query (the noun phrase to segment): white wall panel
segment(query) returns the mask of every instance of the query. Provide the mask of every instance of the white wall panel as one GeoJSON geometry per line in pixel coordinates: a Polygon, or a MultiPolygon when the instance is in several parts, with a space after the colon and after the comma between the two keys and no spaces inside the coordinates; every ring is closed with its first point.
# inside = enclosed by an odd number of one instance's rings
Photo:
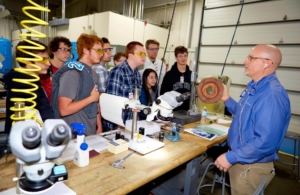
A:
{"type": "MultiPolygon", "coordinates": [[[[269,43],[276,44],[282,39],[284,43],[300,43],[300,22],[288,22],[286,23],[268,24],[262,25],[240,26],[238,28],[234,40],[239,44],[250,44],[269,43]]],[[[229,45],[231,41],[235,27],[221,27],[219,28],[211,28],[203,29],[203,33],[202,44],[227,44],[229,45]]]]}
{"type": "MultiPolygon", "coordinates": [[[[172,50],[174,48],[179,45],[183,45],[187,47],[186,45],[187,33],[187,28],[189,9],[187,4],[185,5],[180,4],[176,7],[173,20],[170,36],[168,50],[172,50]]],[[[155,9],[147,10],[144,13],[144,19],[158,24],[170,22],[173,10],[173,6],[166,6],[168,7],[163,7],[155,9]]],[[[192,26],[193,26],[192,30],[191,47],[192,48],[196,47],[198,43],[199,32],[200,26],[199,26],[201,18],[202,12],[202,1],[196,0],[195,5],[195,11],[193,19],[194,20],[192,26]]],[[[167,39],[167,37],[164,38],[167,39]]]]}
{"type": "MultiPolygon", "coordinates": [[[[293,90],[300,91],[300,79],[299,75],[300,73],[299,69],[295,69],[293,72],[291,69],[281,68],[276,71],[276,73],[278,78],[282,85],[288,90],[293,90]]],[[[236,65],[226,65],[224,71],[223,75],[225,75],[230,77],[233,83],[238,84],[246,85],[251,79],[245,75],[244,74],[244,66],[236,65]]],[[[199,78],[208,76],[209,75],[221,74],[222,69],[222,65],[201,64],[198,70],[199,78]]]]}
{"type": "Polygon", "coordinates": [[[289,129],[288,130],[293,132],[300,133],[300,127],[299,129],[300,125],[300,117],[298,116],[293,116],[292,114],[291,120],[289,125],[289,129]]]}
{"type": "MultiPolygon", "coordinates": [[[[122,45],[126,45],[131,41],[134,39],[134,19],[132,18],[127,17],[112,13],[109,14],[109,19],[106,24],[106,25],[98,25],[99,28],[107,28],[107,35],[105,35],[110,40],[111,44],[122,45]]],[[[99,21],[98,19],[99,23],[100,24],[100,19],[99,21]]]]}
{"type": "MultiPolygon", "coordinates": [[[[202,46],[201,49],[200,62],[222,63],[224,63],[228,50],[228,46],[219,47],[211,46],[202,46]]],[[[296,67],[300,68],[300,46],[295,45],[291,46],[277,45],[277,47],[281,50],[283,58],[280,67],[288,66],[289,67],[296,67]]],[[[254,46],[232,46],[229,55],[227,59],[227,63],[243,64],[243,62],[250,52],[253,47],[254,46]]]]}
{"type": "MultiPolygon", "coordinates": [[[[207,0],[205,5],[207,8],[216,7],[222,6],[233,5],[238,3],[241,1],[233,0],[207,0]]],[[[245,0],[244,2],[246,3],[247,2],[255,2],[259,0],[245,0]]]]}
{"type": "MultiPolygon", "coordinates": [[[[79,36],[83,33],[83,26],[87,27],[88,21],[87,16],[81,16],[83,17],[79,17],[70,19],[68,29],[68,38],[72,41],[76,41],[79,36]]],[[[57,31],[57,35],[60,35],[60,33],[61,32],[57,31]]],[[[64,29],[64,33],[65,35],[65,31],[64,29]]],[[[58,28],[57,30],[59,30],[58,28]]]]}
{"type": "MultiPolygon", "coordinates": [[[[288,92],[289,97],[291,102],[293,102],[292,109],[291,107],[292,113],[296,113],[296,114],[300,115],[300,102],[299,93],[292,92],[288,92]]],[[[300,129],[300,126],[299,127],[300,129]]]]}
{"type": "MultiPolygon", "coordinates": [[[[271,21],[282,21],[286,14],[288,20],[296,19],[300,19],[300,0],[285,0],[283,1],[267,1],[259,3],[253,4],[245,4],[243,8],[242,13],[240,20],[240,24],[260,22],[271,21]],[[255,10],[255,13],[252,11],[255,10]]],[[[216,9],[206,10],[204,14],[204,21],[203,23],[205,27],[209,26],[228,25],[236,24],[241,7],[241,5],[237,5],[239,6],[227,7],[216,9]]]]}

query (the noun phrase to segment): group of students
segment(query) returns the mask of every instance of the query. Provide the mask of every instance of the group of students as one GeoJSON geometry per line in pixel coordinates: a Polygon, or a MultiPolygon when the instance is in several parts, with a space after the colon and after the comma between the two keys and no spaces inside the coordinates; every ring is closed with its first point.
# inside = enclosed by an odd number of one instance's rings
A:
{"type": "MultiPolygon", "coordinates": [[[[76,122],[84,123],[87,127],[85,134],[90,135],[117,128],[115,124],[101,118],[99,98],[102,92],[131,99],[136,88],[141,89],[140,100],[142,104],[151,105],[158,95],[173,90],[183,93],[191,91],[191,72],[187,64],[188,52],[187,48],[180,46],[176,47],[174,51],[176,61],[168,72],[164,63],[157,58],[159,43],[153,39],[147,40],[145,46],[141,42],[133,41],[126,45],[125,58],[115,59],[121,63],[108,71],[104,65],[111,59],[111,47],[108,40],[94,35],[81,34],[77,41],[78,61],[72,61],[65,64],[71,53],[71,42],[65,37],[56,37],[49,43],[50,59],[47,46],[37,41],[28,42],[22,41],[16,46],[30,46],[38,44],[43,45],[45,49],[28,49],[27,51],[39,56],[43,60],[39,61],[30,60],[32,55],[16,49],[16,57],[23,59],[19,64],[22,71],[11,70],[4,75],[5,88],[7,91],[5,132],[9,134],[12,124],[10,116],[14,113],[9,109],[15,105],[11,98],[31,98],[33,93],[37,96],[36,100],[36,108],[39,112],[43,120],[54,118],[62,118],[69,124],[76,122]],[[32,80],[39,75],[42,81],[32,81],[38,88],[32,93],[22,93],[15,89],[29,89],[33,87],[25,82],[16,82],[15,78],[32,80]],[[40,67],[39,71],[28,74],[23,72],[34,67],[40,67]]],[[[228,135],[228,143],[229,149],[215,157],[215,164],[221,171],[229,171],[232,194],[239,194],[242,190],[246,194],[252,194],[258,186],[264,176],[267,180],[267,185],[275,175],[273,161],[278,159],[277,151],[288,128],[291,116],[291,109],[288,94],[277,78],[276,71],[282,60],[282,55],[279,49],[272,45],[262,44],[254,47],[245,60],[245,74],[252,79],[248,84],[246,90],[241,94],[241,98],[238,103],[229,95],[226,86],[224,85],[222,100],[234,117],[228,135]]],[[[132,119],[132,110],[121,113],[124,124],[127,120],[132,119]]],[[[188,100],[176,109],[189,110],[188,100]]],[[[25,105],[31,106],[31,101],[25,101],[25,105]]]]}
{"type": "MultiPolygon", "coordinates": [[[[31,106],[33,102],[27,101],[27,98],[31,98],[33,94],[27,93],[15,92],[15,89],[30,89],[33,87],[25,82],[17,82],[13,79],[19,78],[24,79],[32,79],[35,75],[40,77],[40,81],[33,82],[38,86],[37,90],[33,92],[37,97],[35,100],[37,109],[43,121],[47,119],[60,118],[64,119],[69,125],[75,122],[80,122],[86,125],[85,135],[96,134],[117,128],[117,126],[109,121],[101,118],[99,99],[102,92],[131,99],[135,88],[141,89],[140,99],[141,103],[145,105],[151,106],[152,102],[157,98],[158,94],[173,90],[173,84],[180,88],[178,92],[185,92],[190,89],[189,85],[190,71],[186,64],[188,52],[186,48],[180,46],[175,49],[175,58],[178,59],[171,70],[166,73],[166,64],[157,58],[160,43],[153,39],[146,40],[146,49],[142,43],[135,41],[128,43],[125,50],[125,53],[119,52],[114,56],[115,67],[107,71],[106,64],[111,61],[112,53],[112,48],[108,39],[104,37],[100,38],[95,35],[81,34],[77,41],[77,46],[78,60],[67,62],[70,57],[72,50],[72,44],[68,38],[60,36],[53,38],[50,42],[48,46],[38,41],[20,41],[16,48],[16,58],[24,58],[28,59],[18,63],[22,71],[10,70],[4,77],[5,88],[7,92],[6,106],[7,112],[5,127],[5,132],[9,133],[13,122],[10,116],[15,113],[9,108],[14,107],[14,102],[10,98],[23,98],[26,106],[31,106]],[[37,45],[36,44],[42,45],[45,49],[27,49],[27,52],[23,52],[20,47],[37,45]],[[41,57],[43,61],[35,61],[30,53],[41,57]],[[34,66],[38,66],[42,70],[35,72],[30,71],[34,66]],[[28,70],[31,74],[23,73],[28,70]],[[143,65],[143,68],[137,68],[143,65]]],[[[132,119],[132,111],[124,111],[122,117],[125,125],[126,121],[132,119]]],[[[145,119],[146,116],[140,116],[140,120],[145,119]]]]}

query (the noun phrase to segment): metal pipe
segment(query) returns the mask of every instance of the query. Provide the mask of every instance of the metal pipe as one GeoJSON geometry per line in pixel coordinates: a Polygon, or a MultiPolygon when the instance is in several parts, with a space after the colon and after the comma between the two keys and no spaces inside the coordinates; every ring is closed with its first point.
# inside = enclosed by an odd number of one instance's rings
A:
{"type": "Polygon", "coordinates": [[[135,17],[133,18],[137,18],[138,16],[138,0],[135,0],[135,17]]]}
{"type": "MultiPolygon", "coordinates": [[[[22,161],[20,161],[17,157],[16,159],[16,164],[15,162],[16,172],[16,177],[20,179],[22,174],[23,174],[23,165],[22,161]]],[[[25,103],[23,102],[17,102],[13,104],[16,109],[21,109],[25,107],[25,103]]],[[[19,117],[24,117],[25,115],[25,111],[23,110],[19,111],[15,111],[15,113],[14,114],[19,117]]],[[[16,194],[22,194],[21,189],[20,191],[19,181],[18,179],[16,187],[16,194]]]]}
{"type": "Polygon", "coordinates": [[[194,17],[195,9],[195,0],[190,0],[189,12],[188,23],[187,27],[187,31],[186,36],[187,34],[186,41],[186,47],[189,48],[191,47],[191,41],[192,33],[194,17]]]}
{"type": "MultiPolygon", "coordinates": [[[[133,112],[132,127],[131,135],[131,139],[133,139],[134,131],[137,131],[137,112],[133,112]]],[[[139,100],[139,90],[140,89],[136,88],[135,87],[133,100],[139,100]]]]}
{"type": "MultiPolygon", "coordinates": [[[[16,176],[17,178],[21,178],[21,176],[23,173],[23,165],[19,160],[17,157],[15,165],[16,169],[16,176]]],[[[18,179],[16,187],[16,194],[22,194],[21,189],[20,191],[19,181],[18,179]]]]}
{"type": "Polygon", "coordinates": [[[141,19],[143,20],[144,6],[144,0],[142,0],[142,4],[141,13],[141,19]]]}
{"type": "Polygon", "coordinates": [[[195,52],[196,58],[195,57],[196,61],[195,59],[196,65],[195,63],[196,67],[195,66],[196,70],[195,70],[198,74],[198,63],[200,55],[200,47],[202,43],[201,44],[202,34],[203,22],[204,18],[203,20],[204,16],[205,6],[206,1],[204,0],[203,0],[202,11],[200,25],[199,34],[198,45],[197,43],[198,50],[196,54],[195,52]]]}
{"type": "Polygon", "coordinates": [[[62,0],[62,18],[65,18],[65,0],[62,0]]]}
{"type": "Polygon", "coordinates": [[[126,9],[126,0],[123,0],[123,13],[121,14],[126,15],[125,13],[126,9]]]}
{"type": "Polygon", "coordinates": [[[138,0],[139,2],[138,7],[139,5],[138,17],[139,21],[141,19],[142,7],[142,0],[138,0]]]}
{"type": "Polygon", "coordinates": [[[133,0],[129,0],[128,12],[128,16],[131,17],[132,1],[133,0]]]}

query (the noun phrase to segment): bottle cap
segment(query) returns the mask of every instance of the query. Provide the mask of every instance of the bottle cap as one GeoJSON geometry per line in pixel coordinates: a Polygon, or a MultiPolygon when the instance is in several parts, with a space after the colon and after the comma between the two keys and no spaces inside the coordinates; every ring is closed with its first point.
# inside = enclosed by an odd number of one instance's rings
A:
{"type": "Polygon", "coordinates": [[[80,149],[84,151],[87,150],[88,146],[88,144],[84,142],[80,145],[80,149]]]}
{"type": "Polygon", "coordinates": [[[72,123],[71,125],[72,129],[72,133],[73,132],[77,131],[77,135],[84,135],[84,132],[86,129],[85,125],[82,123],[72,123]]]}

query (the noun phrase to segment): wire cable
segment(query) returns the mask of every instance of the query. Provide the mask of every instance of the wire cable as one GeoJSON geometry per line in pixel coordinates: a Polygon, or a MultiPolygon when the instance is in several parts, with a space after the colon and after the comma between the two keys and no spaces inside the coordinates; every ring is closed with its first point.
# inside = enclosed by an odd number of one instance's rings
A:
{"type": "Polygon", "coordinates": [[[230,52],[232,45],[236,32],[240,19],[242,12],[244,4],[244,0],[242,0],[241,3],[242,4],[241,7],[239,15],[235,28],[232,38],[231,43],[230,43],[228,51],[225,59],[221,73],[222,76],[224,71],[224,70],[228,56],[230,52]]]}
{"type": "MultiPolygon", "coordinates": [[[[172,15],[169,27],[168,35],[166,45],[164,51],[162,60],[163,59],[165,59],[165,55],[167,48],[170,36],[170,33],[172,25],[174,14],[177,2],[177,0],[175,0],[174,6],[173,8],[172,15]]],[[[163,63],[165,62],[162,61],[159,74],[158,77],[158,84],[160,83],[161,73],[163,67],[163,63]]],[[[158,86],[156,89],[156,94],[158,94],[158,86]]]]}

